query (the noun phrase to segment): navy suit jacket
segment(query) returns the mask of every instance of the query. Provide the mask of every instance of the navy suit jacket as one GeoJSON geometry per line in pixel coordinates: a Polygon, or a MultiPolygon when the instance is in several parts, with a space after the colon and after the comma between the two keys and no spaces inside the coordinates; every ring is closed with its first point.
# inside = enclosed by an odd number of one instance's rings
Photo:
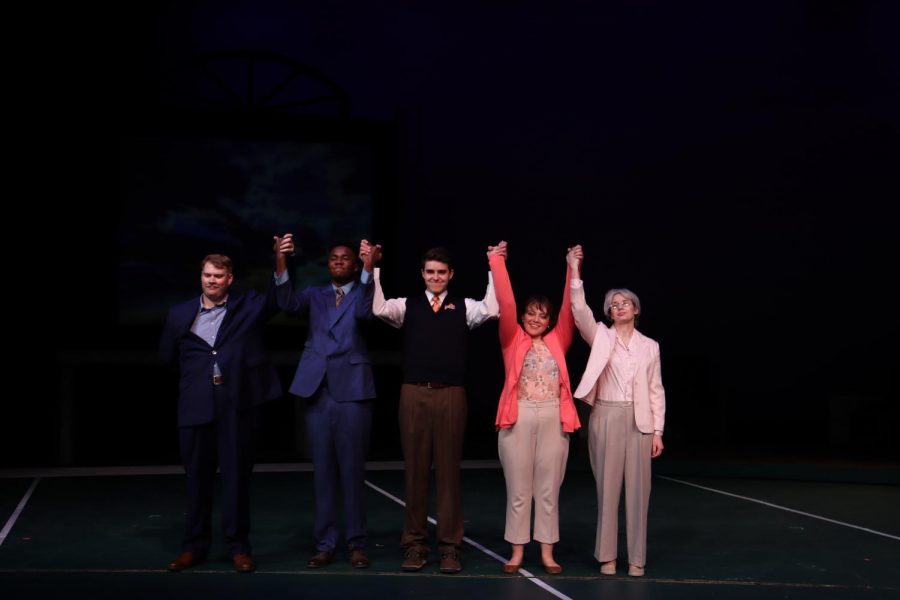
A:
{"type": "Polygon", "coordinates": [[[374,292],[374,283],[371,279],[367,284],[357,281],[338,307],[335,307],[335,293],[331,285],[307,287],[296,295],[290,282],[276,286],[276,295],[280,309],[288,313],[309,315],[309,331],[297,370],[289,391],[297,396],[308,397],[314,395],[325,377],[332,396],[338,401],[359,401],[374,398],[376,394],[372,370],[360,324],[372,318],[372,303],[374,292]]]}
{"type": "Polygon", "coordinates": [[[213,421],[215,417],[214,388],[212,384],[213,364],[217,363],[225,383],[222,387],[226,395],[227,408],[241,412],[256,405],[282,396],[281,385],[275,368],[263,344],[262,332],[264,324],[277,312],[272,284],[264,295],[251,291],[244,294],[229,292],[226,313],[213,346],[190,331],[200,307],[199,296],[170,308],[160,341],[160,356],[164,363],[178,366],[179,373],[178,426],[199,425],[213,421]]]}

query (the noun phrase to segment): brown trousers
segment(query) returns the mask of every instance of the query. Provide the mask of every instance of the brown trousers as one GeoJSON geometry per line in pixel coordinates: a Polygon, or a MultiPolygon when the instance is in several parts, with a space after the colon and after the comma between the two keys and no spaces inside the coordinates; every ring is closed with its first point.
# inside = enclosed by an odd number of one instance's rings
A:
{"type": "Polygon", "coordinates": [[[400,434],[405,466],[405,521],[400,545],[428,550],[427,516],[430,469],[434,466],[437,500],[437,543],[440,548],[461,547],[464,530],[460,488],[460,467],[467,412],[466,390],[460,386],[432,389],[412,384],[402,384],[399,405],[400,434]]]}
{"type": "Polygon", "coordinates": [[[608,403],[598,400],[591,413],[589,427],[589,453],[596,484],[598,504],[598,517],[594,557],[601,563],[617,559],[618,525],[618,510],[623,480],[625,484],[625,504],[628,557],[629,564],[644,567],[646,555],[647,518],[651,485],[651,458],[653,434],[644,434],[636,428],[633,403],[608,403]]]}

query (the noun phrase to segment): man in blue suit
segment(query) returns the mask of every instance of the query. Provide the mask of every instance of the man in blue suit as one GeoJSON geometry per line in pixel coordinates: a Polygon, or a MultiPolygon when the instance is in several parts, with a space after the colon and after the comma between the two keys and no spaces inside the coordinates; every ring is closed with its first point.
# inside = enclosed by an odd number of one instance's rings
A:
{"type": "Polygon", "coordinates": [[[179,571],[204,561],[210,548],[212,499],[216,468],[220,470],[223,490],[222,509],[223,537],[235,569],[240,572],[252,572],[255,568],[248,537],[250,524],[249,480],[253,465],[253,443],[256,405],[281,397],[282,391],[276,371],[263,345],[262,330],[266,321],[277,312],[272,284],[264,295],[251,291],[241,295],[229,290],[234,279],[231,260],[226,256],[212,253],[203,259],[201,270],[201,296],[171,307],[161,336],[160,355],[165,364],[177,365],[179,373],[178,423],[180,450],[187,477],[187,519],[181,554],[167,565],[170,571],[179,571]]]}
{"type": "Polygon", "coordinates": [[[337,512],[339,493],[343,497],[345,532],[351,566],[365,569],[371,565],[366,552],[367,540],[365,500],[365,460],[369,443],[375,393],[373,374],[360,325],[371,319],[373,292],[371,259],[367,264],[361,278],[357,280],[359,268],[353,248],[346,244],[337,244],[329,249],[328,266],[331,282],[323,286],[310,286],[295,294],[287,273],[286,255],[293,254],[292,234],[286,234],[276,259],[276,295],[279,307],[287,313],[308,315],[309,322],[307,339],[290,390],[292,394],[308,399],[306,415],[308,436],[314,469],[315,504],[314,533],[316,540],[316,550],[307,563],[308,568],[321,568],[333,562],[338,541],[337,512]]]}

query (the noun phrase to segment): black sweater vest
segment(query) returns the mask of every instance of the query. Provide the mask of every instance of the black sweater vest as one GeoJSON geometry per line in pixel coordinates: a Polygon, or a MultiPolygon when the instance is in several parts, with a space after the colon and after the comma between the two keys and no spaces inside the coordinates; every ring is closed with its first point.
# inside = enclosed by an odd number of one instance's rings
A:
{"type": "Polygon", "coordinates": [[[463,385],[465,377],[466,355],[468,326],[466,320],[466,308],[465,299],[446,296],[440,310],[435,314],[425,293],[406,299],[406,310],[403,327],[404,341],[404,352],[403,363],[404,383],[437,382],[455,385],[463,385]]]}

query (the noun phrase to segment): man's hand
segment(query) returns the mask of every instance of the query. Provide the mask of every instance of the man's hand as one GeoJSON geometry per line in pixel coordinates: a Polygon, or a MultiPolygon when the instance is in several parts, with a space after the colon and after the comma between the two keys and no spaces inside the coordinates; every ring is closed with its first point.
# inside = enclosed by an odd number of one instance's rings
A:
{"type": "Polygon", "coordinates": [[[368,240],[363,239],[360,244],[359,255],[364,267],[367,272],[372,272],[376,263],[380,261],[382,257],[381,244],[372,245],[368,240]]]}
{"type": "Polygon", "coordinates": [[[282,236],[273,236],[274,243],[273,244],[273,250],[277,256],[293,256],[295,251],[292,233],[286,233],[282,236]]]}
{"type": "Polygon", "coordinates": [[[282,236],[273,236],[273,250],[275,254],[275,270],[276,276],[280,277],[287,269],[287,256],[293,256],[295,251],[292,233],[286,233],[282,236]]]}

